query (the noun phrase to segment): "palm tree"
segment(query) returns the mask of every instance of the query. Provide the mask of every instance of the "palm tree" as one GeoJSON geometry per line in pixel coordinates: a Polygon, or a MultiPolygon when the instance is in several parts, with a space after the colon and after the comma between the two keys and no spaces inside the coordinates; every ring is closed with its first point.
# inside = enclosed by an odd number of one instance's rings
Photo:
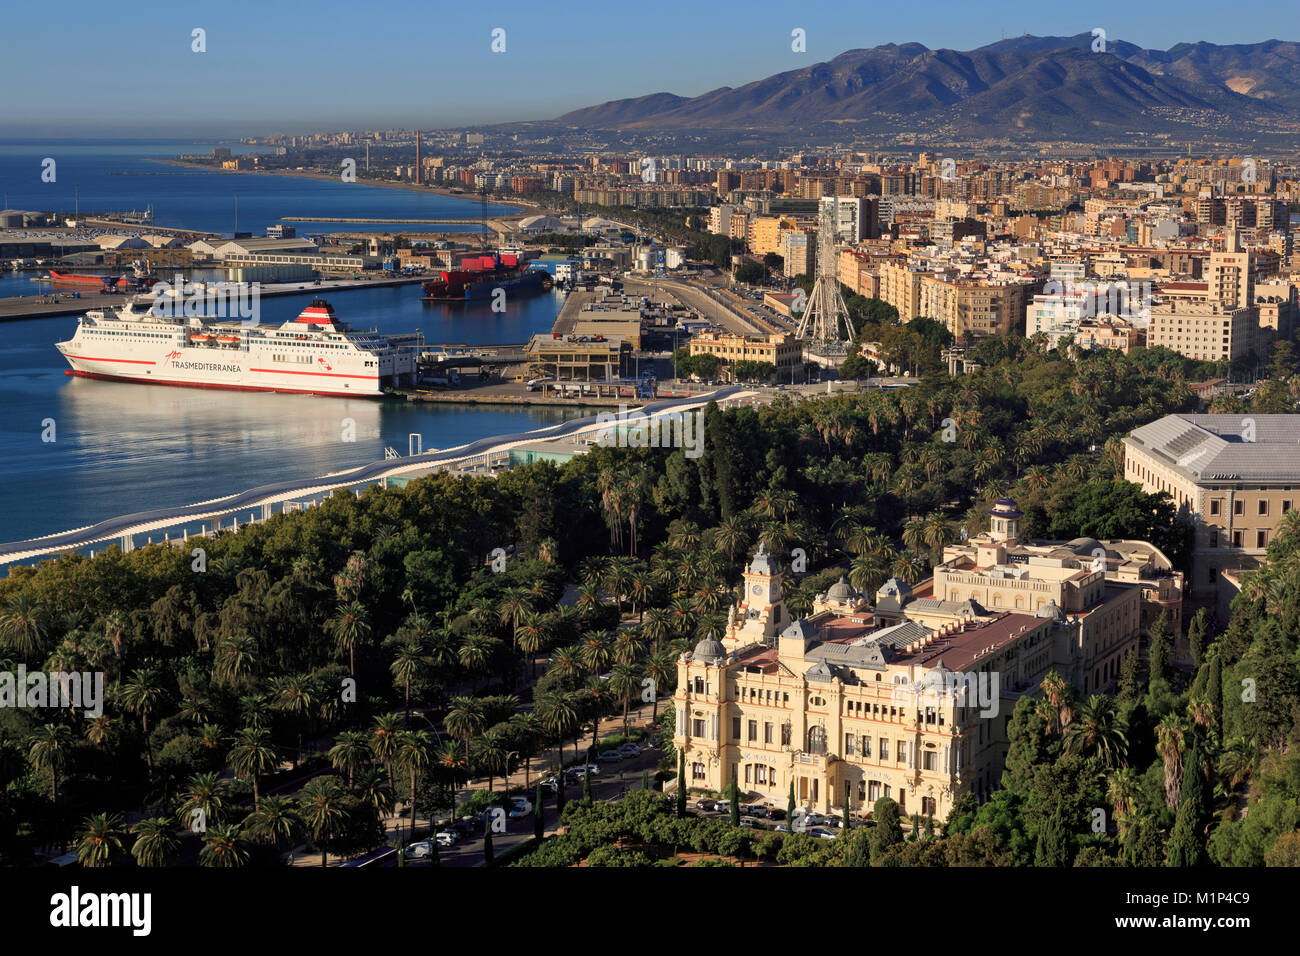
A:
{"type": "Polygon", "coordinates": [[[28,739],[28,758],[35,770],[49,774],[51,787],[51,803],[58,803],[58,786],[59,776],[70,760],[71,752],[75,739],[71,730],[65,726],[47,723],[31,734],[28,739]]]}
{"type": "Polygon", "coordinates": [[[642,632],[651,642],[653,649],[657,653],[661,643],[665,642],[670,639],[674,631],[673,612],[667,608],[655,608],[647,611],[642,627],[642,632]]]}
{"type": "Polygon", "coordinates": [[[409,774],[410,786],[410,822],[408,832],[408,840],[413,837],[417,798],[417,787],[419,778],[427,772],[430,765],[433,741],[427,730],[404,731],[398,737],[395,762],[398,767],[409,774]]]}
{"type": "Polygon", "coordinates": [[[160,672],[151,668],[144,668],[135,670],[130,679],[121,687],[120,694],[122,706],[130,712],[140,716],[146,748],[148,775],[152,777],[152,756],[148,725],[148,717],[168,696],[162,684],[160,672]]]}
{"type": "MultiPolygon", "coordinates": [[[[291,674],[276,679],[271,683],[273,704],[279,710],[289,714],[300,721],[310,722],[316,711],[316,696],[310,676],[305,674],[291,674]]],[[[301,757],[301,733],[299,733],[299,744],[294,763],[295,769],[301,757]]]]}
{"type": "Polygon", "coordinates": [[[210,824],[214,825],[220,821],[224,807],[224,789],[217,771],[192,775],[187,782],[186,789],[181,793],[182,801],[176,813],[181,825],[194,832],[205,832],[210,824]]]}
{"type": "Polygon", "coordinates": [[[529,657],[530,677],[536,677],[536,657],[547,647],[550,636],[549,623],[545,616],[537,612],[529,611],[515,630],[515,638],[518,648],[529,657]]]}
{"type": "Polygon", "coordinates": [[[78,843],[77,852],[78,863],[86,867],[109,867],[123,851],[123,840],[125,836],[124,821],[119,813],[102,813],[85,818],[83,825],[83,831],[78,843]]]}
{"type": "Polygon", "coordinates": [[[1135,771],[1129,767],[1124,767],[1110,774],[1108,781],[1108,797],[1114,810],[1119,838],[1123,839],[1141,791],[1140,781],[1135,771]]]}
{"type": "Polygon", "coordinates": [[[536,702],[537,712],[545,728],[558,741],[561,766],[563,762],[563,742],[576,728],[579,722],[579,715],[572,695],[556,690],[542,693],[536,702]]]}
{"type": "Polygon", "coordinates": [[[458,651],[458,658],[461,665],[468,671],[476,675],[487,671],[497,650],[502,645],[500,640],[485,634],[473,633],[466,636],[463,640],[458,651]]]}
{"type": "Polygon", "coordinates": [[[213,826],[207,831],[199,857],[200,866],[218,868],[233,868],[244,867],[249,863],[250,857],[248,846],[239,826],[234,824],[213,826]]]}
{"type": "Polygon", "coordinates": [[[525,766],[525,780],[524,789],[528,791],[532,758],[542,734],[545,729],[539,716],[533,711],[513,713],[508,721],[514,732],[515,736],[523,753],[525,766]]]}
{"type": "Polygon", "coordinates": [[[508,755],[502,735],[493,729],[482,733],[476,741],[475,754],[478,765],[487,773],[489,794],[493,791],[493,779],[498,773],[504,776],[508,773],[508,755]]]}
{"type": "Polygon", "coordinates": [[[616,664],[610,677],[609,686],[616,698],[622,701],[623,719],[623,735],[627,735],[629,731],[629,703],[637,694],[641,686],[641,678],[630,662],[616,664]]]}
{"type": "Polygon", "coordinates": [[[342,807],[344,793],[337,778],[326,776],[311,778],[304,787],[299,799],[299,810],[303,821],[312,839],[321,848],[321,867],[327,866],[327,841],[337,835],[346,817],[342,807]]]}
{"type": "Polygon", "coordinates": [[[218,644],[215,655],[215,671],[219,680],[233,687],[237,687],[248,678],[257,668],[258,662],[256,641],[246,633],[222,639],[218,644]]]}
{"type": "Polygon", "coordinates": [[[1053,669],[1040,683],[1049,709],[1049,731],[1064,732],[1072,717],[1072,690],[1063,677],[1053,669]]]}
{"type": "Polygon", "coordinates": [[[131,832],[135,837],[131,852],[138,866],[150,868],[159,868],[171,865],[178,858],[181,848],[181,842],[175,831],[175,824],[169,819],[162,817],[142,819],[131,827],[131,832]]]}
{"type": "Polygon", "coordinates": [[[1181,783],[1186,728],[1181,719],[1175,714],[1169,713],[1156,728],[1157,751],[1164,763],[1164,780],[1167,806],[1172,810],[1177,807],[1181,783]]]}
{"type": "Polygon", "coordinates": [[[466,765],[470,764],[470,739],[485,730],[486,724],[485,708],[480,700],[470,697],[461,696],[452,699],[448,710],[444,718],[444,723],[448,732],[463,742],[466,765]]]}
{"type": "Polygon", "coordinates": [[[579,653],[583,663],[589,674],[596,675],[608,665],[612,656],[612,650],[608,632],[604,631],[595,631],[587,634],[582,640],[579,653]]]}
{"type": "Polygon", "coordinates": [[[334,639],[337,653],[348,653],[350,675],[355,677],[355,652],[358,645],[364,643],[371,635],[371,626],[364,605],[354,600],[340,605],[334,616],[325,623],[325,632],[334,639]]]}
{"type": "Polygon", "coordinates": [[[269,744],[269,732],[261,728],[245,728],[236,735],[235,744],[229,754],[228,759],[231,767],[240,778],[252,778],[255,811],[260,805],[260,794],[259,783],[261,775],[277,767],[279,762],[275,749],[269,744]]]}
{"type": "Polygon", "coordinates": [[[369,739],[365,733],[358,731],[344,731],[339,734],[327,754],[333,768],[346,774],[348,786],[352,787],[356,771],[368,765],[373,756],[369,739]]]}
{"type": "Polygon", "coordinates": [[[384,765],[389,781],[393,781],[393,761],[396,751],[398,737],[401,731],[401,724],[396,714],[391,713],[375,717],[375,726],[370,736],[370,747],[375,759],[384,765]]]}
{"type": "Polygon", "coordinates": [[[652,723],[657,723],[657,704],[661,693],[667,689],[676,672],[676,667],[673,655],[669,651],[664,653],[652,655],[645,663],[645,674],[652,682],[652,723]]]}
{"type": "Polygon", "coordinates": [[[404,641],[398,647],[390,667],[390,671],[394,679],[404,690],[405,719],[409,722],[411,711],[411,683],[421,672],[423,665],[423,658],[420,647],[414,641],[404,641]]]}
{"type": "Polygon", "coordinates": [[[1128,746],[1124,722],[1115,707],[1113,699],[1105,695],[1093,694],[1083,704],[1065,732],[1064,743],[1066,752],[1099,757],[1106,768],[1111,769],[1122,765],[1126,759],[1128,746]]]}
{"type": "Polygon", "coordinates": [[[924,539],[926,545],[932,550],[932,564],[940,563],[934,558],[942,559],[943,547],[956,541],[956,536],[951,525],[941,514],[933,513],[926,517],[924,539]]]}
{"type": "Polygon", "coordinates": [[[26,592],[18,592],[7,600],[4,609],[0,614],[0,639],[6,647],[23,659],[32,659],[39,656],[43,647],[49,624],[49,618],[44,606],[26,592]]]}
{"type": "MultiPolygon", "coordinates": [[[[499,606],[499,619],[501,624],[509,624],[516,632],[523,617],[533,610],[532,596],[525,588],[513,587],[505,590],[502,595],[499,606]]],[[[517,641],[515,645],[517,650],[517,641]]]]}
{"type": "Polygon", "coordinates": [[[378,768],[367,768],[358,775],[351,789],[355,796],[365,805],[371,808],[379,819],[386,818],[393,810],[396,798],[392,788],[378,768]]]}
{"type": "Polygon", "coordinates": [[[258,840],[272,845],[278,848],[289,843],[296,837],[302,826],[301,815],[291,799],[287,797],[271,795],[264,799],[261,806],[246,818],[244,824],[249,835],[258,840]]]}

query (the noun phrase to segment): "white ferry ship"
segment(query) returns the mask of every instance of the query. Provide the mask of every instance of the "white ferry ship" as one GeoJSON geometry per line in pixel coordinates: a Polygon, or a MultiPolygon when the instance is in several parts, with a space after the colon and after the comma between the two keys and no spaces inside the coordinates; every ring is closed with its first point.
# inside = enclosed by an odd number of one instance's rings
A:
{"type": "Polygon", "coordinates": [[[388,336],[372,331],[356,331],[338,320],[331,305],[317,298],[294,319],[278,327],[215,321],[195,316],[173,318],[150,311],[136,312],[131,302],[118,311],[92,310],[81,318],[74,337],[56,345],[71,366],[66,375],[166,385],[346,396],[379,396],[388,388],[415,385],[417,368],[419,334],[388,336]]]}

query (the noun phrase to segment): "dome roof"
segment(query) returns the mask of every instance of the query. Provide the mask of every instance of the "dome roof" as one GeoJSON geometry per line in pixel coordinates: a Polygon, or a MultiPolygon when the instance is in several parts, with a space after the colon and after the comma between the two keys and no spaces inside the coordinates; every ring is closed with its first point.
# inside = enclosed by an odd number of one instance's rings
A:
{"type": "Polygon", "coordinates": [[[726,658],[726,648],[715,638],[706,638],[695,645],[693,656],[698,659],[706,661],[719,661],[726,658]]]}
{"type": "Polygon", "coordinates": [[[841,576],[837,582],[830,588],[826,594],[826,599],[839,603],[846,603],[855,600],[859,597],[859,593],[852,587],[845,576],[841,576]]]}
{"type": "Polygon", "coordinates": [[[1016,503],[1013,499],[1004,497],[997,500],[987,514],[1005,518],[1016,518],[1023,517],[1023,512],[1020,511],[1016,503]]]}

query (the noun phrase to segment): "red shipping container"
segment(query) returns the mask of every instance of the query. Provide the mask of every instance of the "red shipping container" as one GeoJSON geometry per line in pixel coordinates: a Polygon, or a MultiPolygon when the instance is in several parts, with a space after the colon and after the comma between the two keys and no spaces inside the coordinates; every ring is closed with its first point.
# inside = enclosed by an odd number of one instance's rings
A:
{"type": "Polygon", "coordinates": [[[517,255],[513,254],[505,254],[501,256],[502,264],[509,267],[513,267],[517,265],[518,261],[517,255]]]}

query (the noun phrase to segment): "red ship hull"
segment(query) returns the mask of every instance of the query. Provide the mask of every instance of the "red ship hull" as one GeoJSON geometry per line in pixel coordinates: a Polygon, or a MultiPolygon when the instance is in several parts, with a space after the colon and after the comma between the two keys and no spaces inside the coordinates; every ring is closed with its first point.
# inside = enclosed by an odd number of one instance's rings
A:
{"type": "Polygon", "coordinates": [[[97,288],[102,288],[116,282],[118,277],[114,276],[99,276],[61,273],[50,269],[49,276],[50,280],[56,284],[86,286],[97,288]]]}

